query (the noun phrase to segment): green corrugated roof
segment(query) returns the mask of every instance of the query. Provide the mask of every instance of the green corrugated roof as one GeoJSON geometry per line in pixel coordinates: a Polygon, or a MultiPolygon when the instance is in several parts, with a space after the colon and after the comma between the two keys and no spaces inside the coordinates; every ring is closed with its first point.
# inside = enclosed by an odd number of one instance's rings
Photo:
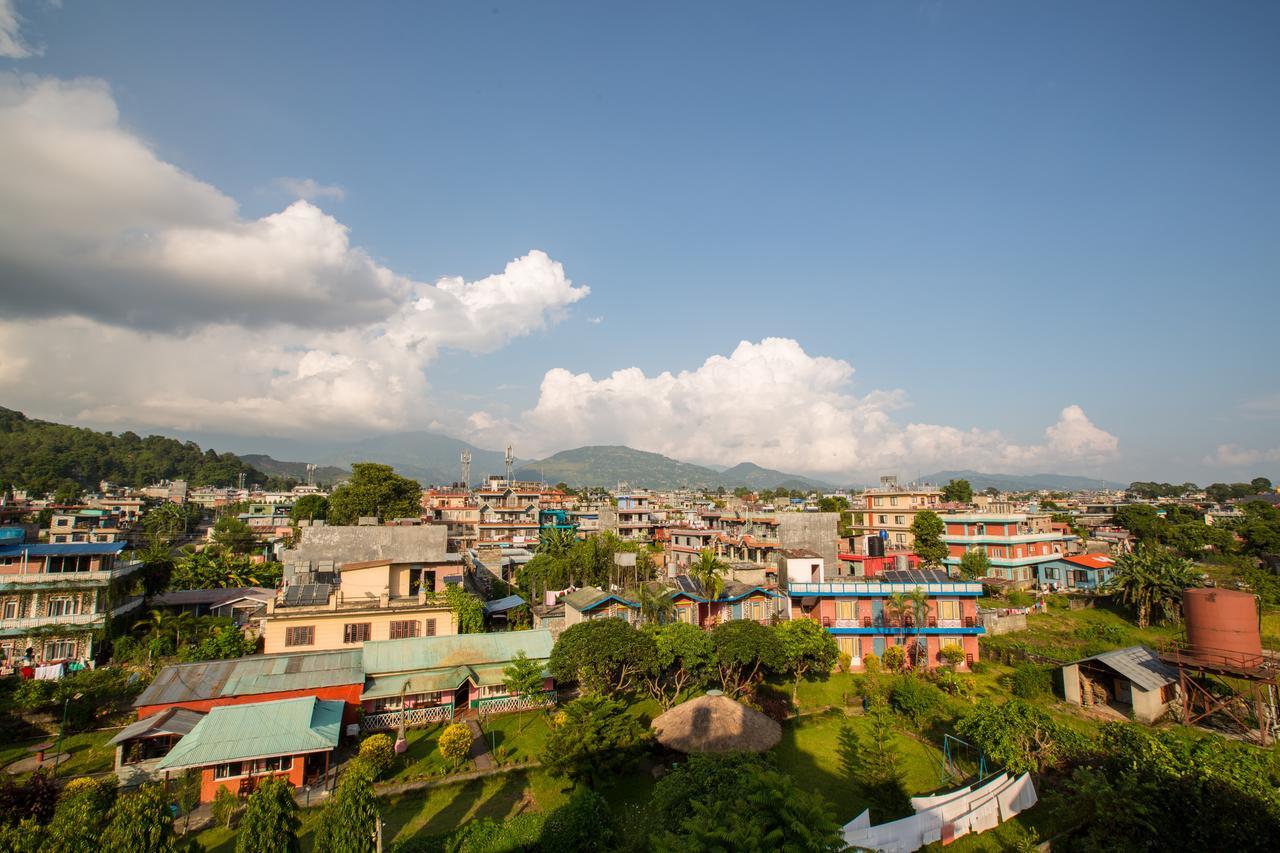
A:
{"type": "Polygon", "coordinates": [[[506,664],[515,659],[521,649],[531,659],[548,659],[554,643],[549,630],[530,630],[483,634],[467,634],[366,642],[363,647],[364,671],[370,677],[379,677],[387,674],[446,669],[461,666],[479,667],[488,664],[506,664]]]}
{"type": "Polygon", "coordinates": [[[574,591],[565,596],[564,601],[567,606],[579,611],[584,611],[598,606],[611,599],[632,607],[638,606],[636,603],[617,595],[589,586],[574,591]]]}
{"type": "Polygon", "coordinates": [[[402,691],[408,695],[456,690],[468,679],[475,680],[475,676],[470,667],[455,667],[423,673],[403,673],[372,678],[361,696],[362,700],[399,696],[402,691]]]}
{"type": "Polygon", "coordinates": [[[333,749],[338,745],[344,702],[303,697],[269,702],[214,707],[161,761],[158,768],[164,770],[204,766],[248,759],[299,754],[333,749]]]}

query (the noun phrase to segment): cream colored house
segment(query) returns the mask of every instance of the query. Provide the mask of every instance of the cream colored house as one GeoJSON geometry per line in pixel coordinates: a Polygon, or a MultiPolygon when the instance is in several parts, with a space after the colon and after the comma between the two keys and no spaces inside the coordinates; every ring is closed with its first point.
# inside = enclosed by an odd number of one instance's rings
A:
{"type": "Polygon", "coordinates": [[[400,563],[389,559],[377,559],[341,565],[338,584],[290,585],[268,604],[263,633],[265,653],[333,650],[360,646],[366,641],[449,635],[456,634],[456,622],[443,596],[447,578],[456,580],[457,564],[400,563]]]}

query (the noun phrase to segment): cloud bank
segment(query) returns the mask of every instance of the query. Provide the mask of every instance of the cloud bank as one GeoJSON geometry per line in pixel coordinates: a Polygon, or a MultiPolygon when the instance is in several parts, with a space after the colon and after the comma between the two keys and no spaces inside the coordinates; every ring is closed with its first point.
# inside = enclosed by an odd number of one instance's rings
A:
{"type": "Polygon", "coordinates": [[[726,465],[747,461],[791,471],[835,475],[882,470],[915,470],[936,466],[964,465],[992,470],[1013,471],[1095,464],[1115,457],[1118,439],[1093,424],[1078,405],[1065,406],[1038,444],[1025,445],[1012,442],[997,430],[963,430],[948,426],[897,422],[891,414],[906,405],[903,391],[875,391],[859,397],[849,389],[855,368],[844,360],[810,355],[792,339],[768,338],[756,343],[742,341],[729,356],[714,355],[695,369],[649,376],[638,368],[621,369],[602,379],[553,368],[543,379],[537,404],[511,423],[484,411],[472,416],[471,427],[492,443],[517,434],[522,451],[540,453],[581,444],[623,444],[679,458],[726,465]]]}
{"type": "Polygon", "coordinates": [[[1205,464],[1228,468],[1240,468],[1265,462],[1280,462],[1280,447],[1264,450],[1245,448],[1235,444],[1220,444],[1213,453],[1204,458],[1205,464]]]}
{"type": "Polygon", "coordinates": [[[0,326],[0,392],[7,401],[53,407],[74,420],[278,434],[299,429],[347,433],[408,427],[428,410],[426,368],[443,347],[486,353],[554,323],[590,289],[572,284],[561,265],[537,249],[508,263],[502,272],[469,282],[455,276],[426,284],[394,272],[351,243],[347,227],[306,199],[259,219],[241,218],[234,200],[157,156],[143,140],[123,127],[109,87],[97,80],[64,81],[0,73],[0,244],[0,290],[8,310],[0,326]]]}
{"type": "Polygon", "coordinates": [[[12,59],[22,59],[38,55],[42,52],[26,44],[20,33],[20,18],[16,10],[14,0],[0,0],[0,57],[12,59]]]}

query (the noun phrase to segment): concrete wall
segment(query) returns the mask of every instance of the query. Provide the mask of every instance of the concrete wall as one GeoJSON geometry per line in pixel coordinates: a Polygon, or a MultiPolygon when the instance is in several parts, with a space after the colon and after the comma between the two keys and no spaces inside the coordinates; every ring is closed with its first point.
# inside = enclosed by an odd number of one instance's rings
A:
{"type": "Polygon", "coordinates": [[[838,557],[837,544],[840,513],[821,513],[784,512],[777,515],[779,523],[779,541],[783,549],[807,548],[822,556],[826,566],[835,565],[838,557]]]}
{"type": "Polygon", "coordinates": [[[993,611],[979,611],[979,622],[986,630],[988,634],[994,635],[1026,630],[1027,626],[1026,614],[999,615],[993,611]]]}
{"type": "Polygon", "coordinates": [[[382,559],[388,559],[398,563],[432,563],[445,561],[447,550],[447,526],[434,524],[409,526],[331,526],[302,528],[300,541],[297,547],[285,552],[283,561],[286,565],[298,562],[333,560],[335,567],[346,563],[382,559]]]}

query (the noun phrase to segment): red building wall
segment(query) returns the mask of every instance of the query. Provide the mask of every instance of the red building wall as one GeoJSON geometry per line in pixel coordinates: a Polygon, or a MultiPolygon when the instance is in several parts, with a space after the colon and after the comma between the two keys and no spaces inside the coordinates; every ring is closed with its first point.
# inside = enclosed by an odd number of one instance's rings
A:
{"type": "Polygon", "coordinates": [[[248,704],[311,696],[324,700],[342,700],[345,704],[343,718],[344,725],[357,722],[360,705],[360,696],[363,691],[363,682],[355,684],[337,685],[327,687],[242,695],[201,700],[139,706],[137,710],[139,720],[171,707],[178,707],[206,713],[213,707],[248,704]]]}
{"type": "Polygon", "coordinates": [[[212,802],[216,796],[218,788],[225,787],[233,794],[237,795],[241,781],[245,778],[254,778],[260,782],[273,776],[286,778],[295,789],[304,785],[305,755],[294,756],[293,766],[288,773],[265,774],[249,777],[238,777],[227,779],[215,780],[213,767],[206,767],[201,770],[200,803],[207,803],[212,802]]]}

